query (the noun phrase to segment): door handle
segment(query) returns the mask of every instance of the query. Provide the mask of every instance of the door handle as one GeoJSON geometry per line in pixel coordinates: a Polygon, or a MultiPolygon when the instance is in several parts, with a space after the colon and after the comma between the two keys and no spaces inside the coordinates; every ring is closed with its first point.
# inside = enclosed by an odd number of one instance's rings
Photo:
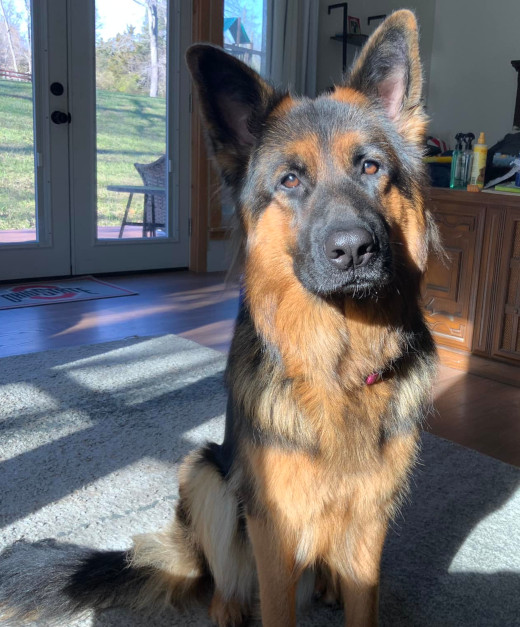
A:
{"type": "Polygon", "coordinates": [[[66,113],[58,110],[52,112],[51,117],[52,122],[56,124],[61,124],[70,123],[71,121],[71,117],[70,113],[66,113]]]}

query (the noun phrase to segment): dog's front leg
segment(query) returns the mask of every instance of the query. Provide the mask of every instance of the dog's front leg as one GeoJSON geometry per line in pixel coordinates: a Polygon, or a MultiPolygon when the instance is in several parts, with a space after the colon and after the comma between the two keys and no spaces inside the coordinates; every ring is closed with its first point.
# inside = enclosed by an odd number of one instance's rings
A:
{"type": "Polygon", "coordinates": [[[387,523],[380,520],[375,520],[371,522],[365,521],[359,525],[358,529],[353,531],[349,544],[352,551],[349,561],[349,568],[343,571],[341,575],[341,583],[342,593],[345,605],[345,626],[350,627],[376,627],[378,623],[378,609],[380,564],[383,546],[387,528],[387,523]]]}
{"type": "Polygon", "coordinates": [[[260,591],[261,618],[263,627],[296,627],[296,583],[294,568],[294,553],[284,546],[283,539],[268,520],[248,516],[247,520],[249,536],[251,541],[256,562],[260,591]]]}
{"type": "Polygon", "coordinates": [[[342,587],[343,596],[345,604],[345,623],[346,627],[377,627],[378,623],[378,601],[379,587],[377,583],[373,584],[355,582],[351,580],[344,580],[342,587]]]}

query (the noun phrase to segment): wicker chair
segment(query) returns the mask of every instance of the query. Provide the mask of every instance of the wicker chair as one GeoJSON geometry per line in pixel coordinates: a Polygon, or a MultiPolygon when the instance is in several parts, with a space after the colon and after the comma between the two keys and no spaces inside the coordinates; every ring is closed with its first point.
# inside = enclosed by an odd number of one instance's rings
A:
{"type": "Polygon", "coordinates": [[[127,219],[128,210],[126,212],[121,226],[120,237],[122,237],[124,228],[127,224],[138,225],[142,225],[143,229],[143,237],[156,237],[158,229],[166,229],[167,217],[167,206],[165,189],[167,180],[166,161],[166,156],[164,155],[150,164],[133,163],[141,177],[145,187],[153,187],[165,190],[160,193],[148,193],[144,195],[143,222],[129,222],[127,219]]]}

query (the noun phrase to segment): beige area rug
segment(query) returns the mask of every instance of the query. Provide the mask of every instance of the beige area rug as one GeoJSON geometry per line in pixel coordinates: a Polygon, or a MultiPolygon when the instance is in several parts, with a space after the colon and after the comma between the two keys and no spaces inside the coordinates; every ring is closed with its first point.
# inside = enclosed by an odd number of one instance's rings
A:
{"type": "MultiPolygon", "coordinates": [[[[34,541],[49,537],[103,549],[123,549],[130,546],[132,535],[164,528],[172,515],[177,497],[176,467],[185,454],[207,440],[222,441],[226,393],[223,386],[224,355],[184,339],[169,335],[152,338],[137,338],[0,359],[0,551],[18,540],[34,541]]],[[[511,627],[520,625],[520,470],[425,433],[420,461],[413,476],[410,497],[389,532],[382,562],[380,622],[381,627],[511,627]]],[[[180,614],[171,610],[151,616],[115,609],[65,622],[68,627],[165,627],[210,626],[205,607],[180,614]]],[[[314,603],[299,617],[299,627],[343,626],[342,612],[314,603]]]]}

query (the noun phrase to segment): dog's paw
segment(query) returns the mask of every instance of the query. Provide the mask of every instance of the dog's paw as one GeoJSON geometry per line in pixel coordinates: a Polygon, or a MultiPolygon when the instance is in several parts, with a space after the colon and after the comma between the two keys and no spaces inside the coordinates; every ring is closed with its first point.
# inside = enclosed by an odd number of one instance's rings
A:
{"type": "Polygon", "coordinates": [[[248,614],[248,610],[239,602],[235,600],[224,600],[217,589],[213,596],[209,610],[209,614],[212,621],[217,627],[240,627],[244,624],[248,614]]]}

